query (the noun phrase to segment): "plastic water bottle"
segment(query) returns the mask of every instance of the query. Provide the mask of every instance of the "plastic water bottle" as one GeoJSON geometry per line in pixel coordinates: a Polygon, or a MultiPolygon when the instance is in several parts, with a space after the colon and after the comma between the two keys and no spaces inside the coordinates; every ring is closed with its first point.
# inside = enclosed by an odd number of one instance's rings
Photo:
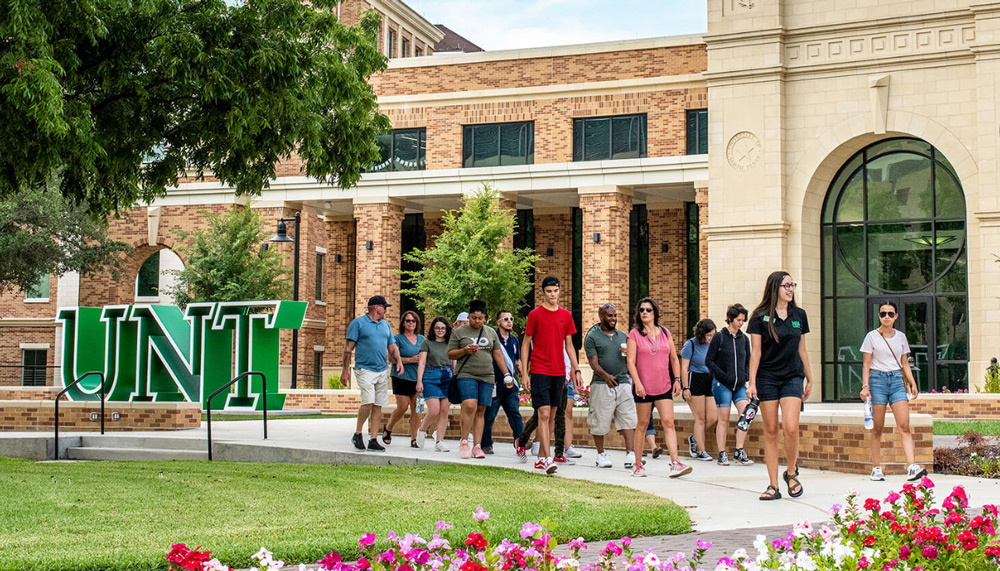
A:
{"type": "Polygon", "coordinates": [[[870,398],[865,401],[864,412],[864,425],[865,429],[873,429],[874,425],[871,399],[870,398]]]}
{"type": "Polygon", "coordinates": [[[424,414],[426,411],[426,406],[425,399],[422,394],[417,398],[416,407],[416,412],[419,414],[424,414]]]}
{"type": "Polygon", "coordinates": [[[755,417],[759,409],[759,399],[753,398],[740,416],[737,422],[737,428],[742,431],[747,432],[750,424],[755,417]]]}

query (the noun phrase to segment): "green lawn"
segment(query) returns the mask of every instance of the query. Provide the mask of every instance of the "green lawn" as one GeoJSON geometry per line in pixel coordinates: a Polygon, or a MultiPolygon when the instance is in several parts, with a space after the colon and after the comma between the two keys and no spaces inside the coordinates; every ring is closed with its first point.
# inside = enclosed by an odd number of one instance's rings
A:
{"type": "Polygon", "coordinates": [[[668,500],[627,488],[533,474],[513,469],[466,466],[381,467],[209,462],[118,462],[44,463],[0,457],[0,570],[32,570],[163,569],[165,552],[175,541],[203,547],[234,568],[249,567],[251,555],[264,545],[287,563],[312,563],[333,548],[350,558],[362,533],[375,532],[381,539],[390,530],[432,535],[436,520],[454,523],[453,539],[473,529],[472,513],[478,505],[491,512],[489,528],[493,538],[516,538],[523,522],[548,519],[558,525],[554,533],[561,542],[581,535],[587,540],[689,532],[690,526],[686,511],[668,500]]]}
{"type": "Polygon", "coordinates": [[[955,421],[947,421],[935,420],[933,426],[933,433],[936,435],[960,435],[968,431],[974,431],[986,435],[1000,435],[1000,420],[955,421]]]}

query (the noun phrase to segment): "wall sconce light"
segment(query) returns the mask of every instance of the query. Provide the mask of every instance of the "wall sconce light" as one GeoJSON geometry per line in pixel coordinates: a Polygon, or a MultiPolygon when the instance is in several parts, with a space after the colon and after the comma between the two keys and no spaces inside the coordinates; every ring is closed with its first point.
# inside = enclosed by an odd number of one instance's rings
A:
{"type": "Polygon", "coordinates": [[[340,263],[342,259],[342,258],[341,254],[335,254],[334,257],[334,262],[336,263],[340,263]]]}
{"type": "Polygon", "coordinates": [[[365,249],[368,250],[372,250],[373,248],[373,241],[369,241],[371,240],[365,242],[365,249]]]}
{"type": "Polygon", "coordinates": [[[600,241],[600,233],[595,232],[594,234],[593,232],[593,242],[595,243],[599,243],[600,241]]]}
{"type": "Polygon", "coordinates": [[[269,249],[269,242],[265,242],[261,244],[260,248],[261,254],[268,251],[269,249]]]}
{"type": "Polygon", "coordinates": [[[661,246],[661,253],[666,253],[669,251],[669,247],[668,243],[662,243],[661,246]]]}
{"type": "Polygon", "coordinates": [[[546,249],[546,255],[547,257],[551,257],[554,255],[554,251],[552,247],[546,249]]]}

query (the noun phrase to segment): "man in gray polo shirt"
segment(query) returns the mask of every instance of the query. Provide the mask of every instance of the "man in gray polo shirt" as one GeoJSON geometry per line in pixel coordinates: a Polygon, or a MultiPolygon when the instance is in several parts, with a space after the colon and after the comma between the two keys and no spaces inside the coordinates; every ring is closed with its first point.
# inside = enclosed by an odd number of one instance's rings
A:
{"type": "Polygon", "coordinates": [[[599,308],[600,323],[595,325],[588,331],[584,345],[585,353],[594,374],[590,387],[590,407],[588,415],[588,424],[598,452],[596,467],[607,468],[613,466],[604,449],[604,436],[609,433],[612,419],[624,439],[626,448],[625,469],[631,469],[635,463],[634,434],[637,423],[636,410],[631,388],[631,380],[628,374],[625,353],[627,334],[616,329],[617,311],[615,305],[608,302],[599,308]]]}
{"type": "Polygon", "coordinates": [[[383,318],[388,304],[383,296],[372,296],[368,302],[368,312],[352,321],[347,330],[341,378],[345,386],[350,383],[351,375],[350,360],[353,352],[355,363],[354,371],[361,394],[361,404],[359,408],[356,429],[351,441],[356,449],[365,450],[362,431],[365,420],[369,421],[370,438],[367,449],[371,451],[385,451],[376,438],[382,419],[382,406],[388,406],[388,384],[389,356],[396,365],[398,374],[402,374],[403,368],[391,327],[383,318]]]}

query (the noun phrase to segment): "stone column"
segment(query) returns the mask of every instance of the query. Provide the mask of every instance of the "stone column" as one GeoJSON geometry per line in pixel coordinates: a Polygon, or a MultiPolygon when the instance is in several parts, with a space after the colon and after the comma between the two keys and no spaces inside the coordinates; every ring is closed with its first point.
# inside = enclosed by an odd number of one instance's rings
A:
{"type": "Polygon", "coordinates": [[[700,291],[699,298],[699,315],[706,318],[709,312],[708,305],[708,243],[705,231],[709,224],[708,181],[696,181],[694,185],[696,193],[695,201],[698,207],[699,217],[699,285],[700,291]]]}
{"type": "Polygon", "coordinates": [[[384,197],[368,198],[355,198],[354,205],[354,217],[357,222],[356,239],[356,259],[354,316],[367,312],[367,300],[373,295],[383,295],[391,306],[385,314],[391,325],[398,321],[399,303],[401,248],[401,226],[404,215],[404,201],[384,197]]]}
{"type": "Polygon", "coordinates": [[[582,237],[583,274],[582,309],[582,326],[585,331],[599,321],[598,310],[600,305],[610,302],[618,307],[619,323],[627,323],[629,299],[630,257],[630,216],[633,201],[630,189],[612,186],[592,187],[582,187],[578,189],[583,226],[582,237]]]}
{"type": "MultiPolygon", "coordinates": [[[[502,193],[499,203],[500,209],[509,212],[512,216],[516,217],[517,209],[517,199],[516,194],[510,193],[502,193]]],[[[501,249],[506,250],[513,250],[513,232],[509,237],[502,241],[501,245],[501,249]]]]}

